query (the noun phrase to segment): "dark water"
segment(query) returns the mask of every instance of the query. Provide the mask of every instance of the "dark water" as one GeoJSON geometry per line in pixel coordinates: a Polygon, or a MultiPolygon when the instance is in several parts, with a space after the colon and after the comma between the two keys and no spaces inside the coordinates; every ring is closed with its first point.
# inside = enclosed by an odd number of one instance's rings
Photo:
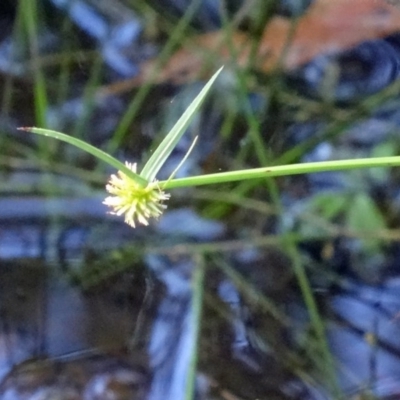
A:
{"type": "MultiPolygon", "coordinates": [[[[398,237],[380,241],[348,234],[355,226],[380,232],[382,213],[389,228],[396,228],[399,217],[399,184],[397,171],[318,174],[283,181],[281,188],[282,213],[274,213],[270,197],[261,185],[253,190],[254,197],[235,203],[237,192],[225,187],[212,191],[183,191],[175,194],[165,215],[153,226],[134,230],[107,213],[103,204],[105,170],[84,154],[67,146],[49,143],[16,131],[17,126],[35,124],[36,75],[30,64],[36,53],[47,58],[46,80],[49,100],[45,116],[48,127],[79,135],[104,149],[129,105],[129,96],[92,100],[87,82],[93,78],[93,87],[136,75],[141,62],[158,54],[162,46],[138,7],[133,9],[121,1],[55,0],[36,3],[43,22],[37,34],[37,47],[13,33],[17,11],[13,2],[1,3],[0,83],[4,93],[0,118],[1,179],[0,214],[0,398],[6,400],[67,399],[320,399],[343,398],[397,398],[400,394],[400,297],[398,237]],[[285,237],[287,233],[300,233],[304,239],[295,243],[326,327],[326,341],[335,364],[331,371],[311,323],[285,237]],[[339,210],[332,226],[320,225],[322,220],[335,206],[339,210]],[[81,50],[72,61],[59,61],[64,49],[81,50]],[[225,210],[220,207],[224,201],[232,202],[225,210]]],[[[366,157],[398,150],[399,102],[396,93],[370,107],[364,101],[397,80],[399,73],[399,35],[366,43],[338,56],[322,56],[282,80],[282,91],[286,86],[316,103],[338,107],[315,115],[306,108],[307,118],[290,105],[284,106],[274,94],[257,91],[249,95],[251,108],[260,118],[262,135],[272,148],[282,149],[309,143],[302,161],[318,161],[348,157],[366,157]],[[337,117],[351,111],[350,120],[338,129],[330,113],[337,117]],[[326,92],[330,69],[339,70],[339,80],[326,92]]],[[[256,157],[245,158],[249,148],[245,118],[246,105],[234,97],[236,86],[227,89],[233,77],[228,74],[189,133],[201,135],[202,139],[180,172],[181,176],[236,168],[231,159],[239,152],[252,166],[256,157]],[[219,133],[230,123],[223,113],[240,115],[231,127],[232,135],[224,141],[219,133]]],[[[164,84],[150,93],[115,155],[140,162],[157,131],[171,125],[202,85],[198,82],[177,89],[164,84]]],[[[221,2],[201,2],[190,26],[203,32],[221,26],[221,2]]],[[[158,13],[180,18],[189,5],[181,0],[152,3],[158,13]]],[[[299,15],[311,2],[282,1],[274,10],[284,15],[299,15]]],[[[161,174],[166,178],[191,144],[190,138],[182,140],[161,174]]],[[[239,1],[227,2],[227,15],[233,15],[243,4],[239,1]]]]}

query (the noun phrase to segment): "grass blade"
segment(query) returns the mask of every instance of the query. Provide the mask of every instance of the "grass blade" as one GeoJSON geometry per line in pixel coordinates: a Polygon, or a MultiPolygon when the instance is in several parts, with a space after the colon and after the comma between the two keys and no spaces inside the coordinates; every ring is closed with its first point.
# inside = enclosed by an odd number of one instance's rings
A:
{"type": "Polygon", "coordinates": [[[117,169],[121,171],[137,183],[142,186],[146,186],[148,182],[143,178],[129,169],[128,167],[118,160],[101,150],[81,140],[65,134],[56,131],[45,129],[33,127],[20,127],[19,130],[30,132],[41,135],[46,136],[66,142],[92,155],[117,169]]]}
{"type": "Polygon", "coordinates": [[[169,156],[186,130],[196,112],[201,105],[204,99],[223,67],[221,67],[212,77],[193,101],[157,148],[152,155],[143,168],[140,174],[143,178],[150,182],[154,180],[158,172],[169,156]]]}
{"type": "Polygon", "coordinates": [[[196,264],[193,272],[192,283],[193,293],[192,291],[191,317],[190,330],[187,334],[191,336],[191,348],[187,350],[190,351],[190,362],[186,371],[186,377],[185,400],[192,400],[196,398],[196,382],[198,363],[198,358],[200,350],[200,345],[201,327],[203,306],[205,271],[204,255],[200,254],[196,258],[196,264]]]}

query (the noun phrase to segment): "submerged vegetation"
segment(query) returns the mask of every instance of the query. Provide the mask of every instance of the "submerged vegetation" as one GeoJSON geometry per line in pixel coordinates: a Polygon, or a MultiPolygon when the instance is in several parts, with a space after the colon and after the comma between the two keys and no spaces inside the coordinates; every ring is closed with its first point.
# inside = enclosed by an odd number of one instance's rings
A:
{"type": "MultiPolygon", "coordinates": [[[[142,294],[137,326],[123,345],[135,350],[141,346],[156,359],[153,348],[171,346],[173,364],[166,376],[185,373],[181,398],[192,399],[199,394],[199,370],[208,379],[208,398],[297,398],[310,388],[333,399],[348,398],[350,387],[365,396],[374,395],[375,375],[371,361],[368,379],[354,380],[343,370],[332,338],[339,326],[358,336],[360,342],[379,333],[357,325],[337,314],[333,300],[338,293],[352,296],[353,284],[368,285],[385,282],[399,241],[398,168],[398,81],[378,85],[358,75],[365,60],[350,52],[337,56],[315,52],[316,61],[289,70],[283,60],[290,47],[283,48],[281,57],[265,72],[261,68],[264,29],[278,25],[277,12],[285,14],[285,25],[294,29],[303,10],[282,12],[277,0],[265,7],[233,5],[210,10],[201,2],[192,0],[183,13],[150,1],[121,1],[110,12],[90,1],[90,9],[105,17],[111,33],[131,22],[140,33],[129,38],[129,45],[116,42],[111,34],[98,37],[93,24],[82,24],[71,6],[63,7],[52,1],[24,0],[16,5],[10,59],[14,69],[3,74],[2,120],[13,121],[11,128],[6,124],[0,137],[2,174],[6,183],[11,172],[40,171],[40,184],[26,187],[10,179],[9,192],[18,196],[41,195],[44,201],[93,195],[117,216],[109,228],[106,214],[96,232],[93,249],[81,242],[82,260],[65,273],[87,292],[92,286],[106,285],[128,271],[146,275],[134,290],[142,294]],[[162,311],[173,319],[164,343],[151,343],[162,311]],[[118,217],[137,229],[124,233],[118,217]],[[220,24],[219,32],[197,35],[220,24]],[[63,177],[70,177],[74,183],[63,186],[63,177]],[[218,22],[198,16],[218,15],[218,22]],[[158,309],[142,316],[157,303],[158,309]],[[179,346],[187,348],[183,357],[179,346]]],[[[65,223],[58,215],[52,216],[55,225],[65,223]]]]}

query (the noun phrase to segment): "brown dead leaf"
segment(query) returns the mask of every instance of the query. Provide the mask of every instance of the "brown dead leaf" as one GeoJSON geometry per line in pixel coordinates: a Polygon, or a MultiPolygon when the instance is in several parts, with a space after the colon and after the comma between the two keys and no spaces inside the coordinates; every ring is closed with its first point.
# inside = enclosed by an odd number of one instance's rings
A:
{"type": "MultiPolygon", "coordinates": [[[[274,17],[266,28],[259,45],[255,67],[261,72],[267,73],[278,67],[288,71],[299,67],[321,54],[335,54],[353,47],[362,42],[387,36],[400,31],[400,10],[385,0],[316,0],[306,13],[295,23],[282,17],[274,17]]],[[[144,63],[138,76],[133,79],[112,85],[105,89],[105,94],[116,93],[141,85],[145,82],[181,84],[203,76],[207,76],[218,67],[222,65],[235,65],[243,67],[248,63],[250,51],[250,41],[246,33],[236,32],[228,37],[225,32],[219,31],[198,36],[176,52],[159,72],[155,71],[156,60],[144,63]]]]}
{"type": "MultiPolygon", "coordinates": [[[[387,36],[400,30],[400,10],[383,0],[318,0],[300,20],[283,62],[283,68],[289,70],[298,67],[311,60],[317,55],[337,53],[353,47],[362,42],[387,36]]],[[[260,64],[262,70],[269,71],[275,64],[287,41],[290,29],[290,23],[277,17],[268,26],[262,39],[260,49],[263,54],[270,54],[270,57],[260,64]]]]}

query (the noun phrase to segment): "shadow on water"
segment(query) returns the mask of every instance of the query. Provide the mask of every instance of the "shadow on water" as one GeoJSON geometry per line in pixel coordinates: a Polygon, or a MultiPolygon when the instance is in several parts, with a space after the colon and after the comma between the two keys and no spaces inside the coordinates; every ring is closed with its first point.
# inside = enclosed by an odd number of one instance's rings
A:
{"type": "MultiPolygon", "coordinates": [[[[400,394],[400,295],[398,237],[393,230],[400,218],[398,173],[365,172],[322,174],[286,179],[279,188],[283,212],[279,212],[263,186],[215,189],[175,192],[167,213],[153,226],[133,230],[108,213],[102,203],[105,171],[84,154],[61,144],[44,142],[15,130],[16,126],[37,124],[38,82],[31,62],[35,55],[16,30],[17,10],[11,0],[0,4],[0,86],[3,90],[1,115],[0,206],[0,398],[5,400],[212,399],[338,399],[330,392],[329,363],[323,355],[297,280],[293,260],[284,244],[291,234],[320,309],[341,399],[396,399],[400,394]],[[353,230],[376,232],[375,237],[352,234],[353,230]]],[[[279,91],[294,87],[288,105],[275,94],[255,90],[250,96],[251,110],[261,119],[261,133],[274,150],[311,143],[299,157],[305,162],[397,152],[400,120],[397,94],[368,109],[362,100],[397,81],[400,63],[399,34],[389,38],[368,42],[338,56],[321,56],[280,81],[279,91]],[[343,119],[344,114],[358,117],[333,130],[331,116],[343,119]],[[306,94],[304,110],[296,109],[297,93],[306,94]],[[333,70],[338,78],[333,87],[330,77],[333,70]],[[351,114],[360,102],[366,107],[351,114]]],[[[158,53],[157,32],[145,25],[141,7],[134,8],[113,0],[52,0],[35,3],[45,22],[37,32],[37,49],[45,68],[48,102],[44,120],[53,128],[81,136],[104,148],[130,104],[125,96],[90,100],[94,87],[134,75],[140,62],[158,53]]],[[[234,75],[227,76],[192,127],[190,134],[202,133],[202,140],[180,172],[183,176],[254,164],[254,150],[246,135],[245,101],[237,96],[234,75]]],[[[166,85],[155,88],[130,126],[122,145],[116,156],[140,161],[158,132],[173,123],[200,86],[195,83],[179,89],[166,85]]],[[[213,29],[221,25],[220,2],[203,2],[191,26],[196,29],[213,29]]],[[[281,1],[274,10],[284,15],[299,15],[311,2],[281,1]]],[[[167,1],[153,5],[158,12],[180,17],[187,7],[185,2],[167,1]]],[[[185,153],[192,140],[184,138],[161,173],[166,177],[185,153]]],[[[227,14],[240,10],[240,0],[227,3],[227,14]]]]}

